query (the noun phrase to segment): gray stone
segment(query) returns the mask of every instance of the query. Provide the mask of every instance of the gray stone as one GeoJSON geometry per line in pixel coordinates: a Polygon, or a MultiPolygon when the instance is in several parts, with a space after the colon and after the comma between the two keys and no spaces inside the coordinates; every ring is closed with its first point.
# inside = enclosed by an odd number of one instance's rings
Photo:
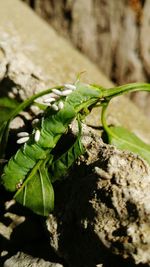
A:
{"type": "Polygon", "coordinates": [[[18,252],[18,253],[7,260],[5,261],[3,266],[6,267],[30,267],[28,266],[37,267],[63,267],[63,265],[58,263],[54,263],[43,260],[44,259],[35,258],[26,254],[22,252],[18,252]]]}
{"type": "Polygon", "coordinates": [[[1,68],[0,69],[0,93],[7,94],[14,99],[18,97],[23,100],[38,92],[46,87],[46,77],[42,73],[41,68],[37,66],[23,53],[22,48],[21,41],[18,35],[15,39],[9,34],[7,34],[3,31],[1,31],[0,50],[0,63],[1,68]]]}
{"type": "MultiPolygon", "coordinates": [[[[82,139],[87,150],[85,157],[80,159],[79,166],[85,163],[84,168],[88,168],[88,171],[78,168],[74,171],[70,173],[70,180],[66,181],[60,191],[56,192],[57,204],[58,204],[55,216],[51,215],[47,220],[47,227],[50,233],[50,243],[57,253],[65,258],[69,262],[71,266],[93,266],[98,261],[110,264],[109,257],[107,258],[107,254],[104,247],[116,254],[120,254],[124,258],[130,258],[137,264],[141,263],[150,265],[150,196],[149,192],[150,174],[150,167],[144,160],[137,156],[127,152],[123,152],[118,150],[112,146],[104,144],[96,133],[85,126],[83,132],[83,136],[87,135],[90,137],[82,139]],[[68,196],[65,195],[68,188],[68,196]],[[95,138],[89,139],[94,135],[95,138]]],[[[117,260],[116,262],[114,266],[117,266],[117,260]]]]}
{"type": "MultiPolygon", "coordinates": [[[[49,231],[46,236],[52,240],[47,245],[47,239],[43,241],[45,245],[43,250],[47,249],[49,255],[51,247],[73,267],[87,266],[91,267],[93,263],[96,264],[111,263],[105,248],[113,249],[123,257],[131,257],[136,263],[141,262],[147,262],[149,265],[149,236],[147,228],[145,236],[145,229],[149,222],[148,197],[147,192],[149,176],[149,169],[145,162],[139,158],[131,154],[121,152],[103,144],[96,132],[88,136],[89,130],[85,133],[89,141],[85,140],[85,146],[87,143],[87,156],[80,159],[77,171],[71,173],[72,180],[69,179],[56,188],[56,209],[54,214],[49,216],[47,220],[46,226],[49,231]],[[127,207],[127,197],[129,195],[129,204],[133,202],[135,208],[138,212],[137,218],[127,207]],[[141,193],[142,205],[136,197],[136,192],[141,193]],[[133,241],[132,228],[136,232],[137,242],[133,241]],[[122,235],[120,228],[123,224],[127,231],[122,235]],[[133,186],[135,195],[129,194],[133,186]],[[121,248],[116,246],[116,239],[121,248]],[[144,214],[147,215],[143,223],[144,214]],[[137,246],[137,255],[134,250],[137,246]],[[124,208],[122,214],[120,208],[124,208]],[[130,169],[130,175],[127,175],[130,169]],[[134,225],[134,227],[128,227],[134,225]]],[[[5,0],[0,2],[0,31],[2,39],[0,57],[2,63],[0,71],[1,86],[6,79],[12,84],[10,92],[14,94],[17,92],[22,99],[32,94],[43,86],[43,82],[47,84],[47,78],[50,86],[66,82],[74,82],[77,73],[85,69],[87,70],[87,74],[83,81],[94,83],[98,83],[108,87],[112,86],[112,83],[108,81],[94,65],[78,52],[68,43],[57,35],[53,29],[49,27],[37,17],[26,7],[18,1],[5,0]],[[44,75],[39,74],[39,66],[44,75]],[[12,19],[8,23],[8,18],[12,19]]],[[[25,216],[25,223],[15,223],[19,219],[15,215],[15,211],[4,210],[4,216],[10,216],[6,226],[3,220],[1,234],[7,241],[4,251],[15,246],[16,250],[25,243],[27,248],[37,249],[34,245],[40,246],[43,227],[37,218],[33,216],[25,216]],[[3,236],[3,230],[6,230],[3,236]]],[[[130,101],[124,98],[117,98],[112,104],[108,112],[109,116],[108,121],[112,123],[126,125],[126,127],[135,131],[138,135],[142,136],[145,140],[149,140],[150,134],[150,127],[145,118],[141,113],[130,101]]],[[[95,126],[100,126],[100,109],[95,109],[88,119],[88,123],[95,126]]],[[[35,262],[31,256],[19,253],[12,262],[19,265],[24,264],[22,260],[27,258],[27,262],[35,262]]],[[[9,259],[4,263],[9,265],[9,259]]],[[[19,212],[24,214],[24,209],[19,212]]],[[[1,254],[5,256],[5,251],[1,254]]]]}
{"type": "MultiPolygon", "coordinates": [[[[0,2],[0,17],[1,51],[1,55],[0,55],[2,70],[0,68],[1,77],[5,77],[7,62],[13,61],[10,68],[11,74],[11,78],[17,75],[21,78],[14,77],[15,83],[19,83],[22,76],[21,86],[22,86],[24,92],[20,93],[23,97],[30,95],[30,89],[32,94],[37,90],[43,89],[44,83],[45,83],[46,88],[49,87],[64,83],[70,83],[74,82],[78,73],[84,70],[86,71],[82,77],[82,81],[90,83],[100,84],[105,87],[112,87],[113,85],[101,72],[101,71],[84,56],[73,48],[70,44],[56,33],[53,28],[47,25],[26,6],[18,0],[6,0],[0,2]],[[21,72],[19,75],[19,66],[20,65],[21,72]],[[8,23],[8,17],[12,19],[8,23]],[[26,85],[29,90],[26,91],[26,85]],[[7,54],[5,51],[7,46],[7,54]],[[15,60],[18,59],[18,64],[15,60]],[[25,61],[23,64],[23,58],[25,61]],[[29,64],[29,66],[24,66],[29,64]]],[[[148,142],[150,137],[150,127],[142,113],[127,99],[123,97],[116,98],[118,99],[113,100],[108,113],[110,119],[110,123],[125,125],[130,130],[134,131],[148,142]]],[[[100,126],[100,109],[97,109],[91,116],[93,125],[100,126]]],[[[121,3],[116,7],[119,8],[123,5],[121,3]]],[[[77,4],[81,4],[79,0],[77,4]]]]}
{"type": "MultiPolygon", "coordinates": [[[[133,82],[149,81],[150,73],[150,55],[149,51],[150,47],[149,26],[150,12],[149,14],[150,4],[150,0],[132,0],[128,1],[124,0],[120,1],[112,0],[99,1],[85,0],[66,0],[65,2],[62,0],[57,1],[47,0],[32,0],[34,1],[22,0],[33,6],[31,7],[52,26],[56,29],[58,33],[70,40],[77,48],[88,56],[92,61],[96,63],[105,74],[111,79],[115,80],[117,84],[123,84],[133,82]]],[[[148,93],[144,92],[140,93],[136,92],[130,96],[148,116],[150,113],[150,98],[148,93]]]]}

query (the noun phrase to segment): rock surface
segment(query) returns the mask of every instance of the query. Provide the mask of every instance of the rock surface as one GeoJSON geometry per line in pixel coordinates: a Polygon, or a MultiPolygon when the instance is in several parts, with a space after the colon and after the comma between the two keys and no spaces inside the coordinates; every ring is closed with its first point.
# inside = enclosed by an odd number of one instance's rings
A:
{"type": "MultiPolygon", "coordinates": [[[[150,31],[149,23],[150,15],[149,11],[150,7],[150,0],[124,0],[117,2],[114,0],[95,1],[91,0],[68,0],[64,1],[42,0],[34,1],[22,0],[28,3],[31,7],[63,36],[68,39],[81,51],[89,57],[92,61],[96,63],[107,76],[118,84],[133,82],[149,81],[150,75],[150,54],[149,52],[150,44],[149,29],[150,31]]],[[[148,116],[150,113],[150,98],[148,93],[132,93],[132,98],[145,112],[148,116]]]]}
{"type": "Polygon", "coordinates": [[[80,160],[80,164],[70,175],[70,181],[67,180],[63,185],[58,186],[56,193],[56,199],[57,207],[54,215],[50,215],[47,221],[47,226],[50,233],[50,244],[59,255],[63,255],[70,266],[93,266],[99,262],[105,266],[112,266],[110,262],[114,260],[113,266],[125,266],[134,266],[133,261],[137,264],[141,263],[150,265],[150,198],[149,194],[150,172],[150,168],[147,163],[137,156],[130,153],[120,151],[109,145],[105,145],[92,129],[84,127],[83,137],[83,141],[88,150],[86,155],[84,161],[80,160]],[[132,260],[131,262],[117,263],[117,259],[108,256],[108,250],[125,258],[132,260]]]}
{"type": "Polygon", "coordinates": [[[63,265],[56,263],[51,263],[47,261],[42,260],[44,259],[34,258],[21,252],[19,252],[14,256],[13,256],[9,259],[5,261],[4,266],[5,267],[26,267],[30,266],[35,267],[63,267],[63,265]]]}
{"type": "MultiPolygon", "coordinates": [[[[2,38],[7,40],[7,47],[10,46],[8,50],[14,52],[10,56],[10,58],[15,57],[15,54],[23,54],[22,56],[31,61],[29,65],[36,66],[36,75],[38,76],[40,84],[39,87],[43,84],[43,77],[48,87],[56,86],[56,84],[69,83],[74,82],[78,73],[82,71],[86,71],[82,79],[85,82],[99,84],[105,87],[112,87],[113,85],[98,69],[95,65],[91,63],[88,59],[74,49],[67,41],[62,38],[49,26],[41,20],[27,7],[18,0],[11,1],[11,0],[0,1],[0,31],[2,38]],[[8,17],[12,18],[8,23],[8,17]],[[66,55],[66,50],[67,52],[67,58],[66,55]]],[[[141,111],[134,106],[129,100],[123,97],[112,100],[112,104],[109,113],[112,123],[124,125],[131,130],[134,130],[140,137],[141,135],[148,143],[150,139],[150,127],[141,111]],[[130,112],[130,119],[129,116],[129,110],[130,112]]],[[[99,125],[99,116],[100,111],[98,109],[94,118],[94,124],[99,125]]],[[[28,83],[32,84],[33,80],[37,83],[37,79],[31,76],[32,80],[28,83]]],[[[2,52],[2,60],[5,60],[5,56],[2,52]]],[[[35,88],[31,86],[31,92],[34,92],[35,88]]]]}
{"type": "MultiPolygon", "coordinates": [[[[1,255],[0,264],[6,266],[10,264],[10,257],[12,264],[16,264],[16,258],[20,267],[25,256],[29,264],[37,263],[37,258],[50,264],[54,262],[72,267],[94,266],[113,267],[135,267],[134,261],[123,260],[122,256],[127,257],[135,261],[149,264],[149,236],[147,226],[149,224],[148,193],[149,168],[143,160],[131,154],[118,151],[112,147],[103,144],[98,134],[86,127],[83,141],[87,148],[87,156],[82,158],[79,163],[72,171],[69,179],[55,186],[56,196],[56,206],[55,213],[46,220],[35,215],[11,201],[11,196],[1,188],[0,203],[0,251],[1,255]],[[141,194],[140,202],[136,194],[131,194],[133,188],[135,193],[141,194]],[[130,212],[130,205],[134,208],[134,212],[130,212]],[[121,254],[119,258],[111,253],[121,254]],[[106,224],[111,223],[109,230],[106,224]],[[135,234],[136,240],[132,237],[135,230],[135,234]]],[[[17,92],[18,98],[24,98],[48,84],[53,85],[57,83],[72,82],[79,70],[79,66],[88,70],[87,81],[100,83],[107,87],[112,85],[88,60],[77,52],[65,41],[59,37],[27,8],[18,1],[5,0],[0,2],[0,30],[2,42],[0,42],[1,77],[0,86],[1,90],[0,94],[5,94],[17,92]],[[8,17],[12,18],[8,25],[8,17]]],[[[110,107],[109,116],[109,121],[118,124],[124,124],[146,140],[150,139],[150,128],[145,118],[136,107],[123,97],[115,100],[110,107]]],[[[100,110],[96,109],[88,119],[88,123],[99,127],[100,110]]]]}

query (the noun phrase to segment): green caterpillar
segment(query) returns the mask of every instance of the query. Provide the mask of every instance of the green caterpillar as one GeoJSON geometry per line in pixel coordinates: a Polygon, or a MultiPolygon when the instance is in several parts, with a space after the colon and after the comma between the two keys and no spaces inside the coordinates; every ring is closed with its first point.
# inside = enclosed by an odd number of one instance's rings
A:
{"type": "Polygon", "coordinates": [[[16,155],[12,157],[9,161],[8,165],[5,166],[4,171],[2,178],[3,183],[6,189],[10,191],[16,191],[18,183],[23,182],[25,178],[28,173],[35,165],[39,160],[44,160],[51,151],[56,145],[62,134],[65,133],[66,129],[71,122],[77,115],[81,110],[97,102],[97,101],[101,96],[100,90],[90,86],[83,86],[79,84],[76,90],[70,95],[64,99],[64,105],[63,109],[58,111],[54,111],[50,109],[44,117],[41,122],[40,129],[40,140],[36,143],[32,135],[28,142],[17,151],[16,155]]]}
{"type": "MultiPolygon", "coordinates": [[[[23,190],[27,190],[27,182],[29,187],[30,175],[32,178],[32,182],[39,169],[44,163],[46,171],[47,165],[47,159],[60,138],[65,132],[72,120],[77,117],[79,112],[88,107],[96,103],[101,97],[101,91],[93,86],[85,85],[78,83],[76,86],[76,90],[72,91],[69,95],[65,97],[62,94],[61,99],[63,103],[63,108],[57,111],[56,111],[48,107],[43,117],[38,125],[38,129],[40,132],[40,137],[38,141],[35,141],[34,137],[34,133],[30,136],[29,140],[25,143],[9,161],[7,165],[4,168],[4,172],[2,176],[2,182],[5,188],[10,191],[13,192],[17,191],[15,198],[20,202],[25,204],[23,197],[25,198],[25,191],[23,194],[23,190]],[[34,169],[36,170],[34,175],[31,174],[34,173],[34,169]]],[[[79,138],[72,148],[71,148],[73,153],[73,150],[77,150],[77,155],[78,155],[84,151],[76,148],[79,147],[79,138]]],[[[70,162],[72,162],[68,164],[71,165],[77,157],[76,155],[70,162]]],[[[55,163],[53,163],[52,168],[54,171],[54,166],[58,165],[58,161],[55,163]]],[[[59,103],[60,100],[56,100],[55,104],[59,103]]],[[[38,214],[37,208],[33,208],[38,214]]],[[[65,169],[65,163],[63,169],[67,170],[68,166],[65,169]]],[[[51,177],[50,181],[54,179],[51,177]]],[[[64,173],[61,168],[61,172],[64,173]]],[[[37,184],[38,179],[36,179],[37,184]]],[[[68,153],[69,156],[69,150],[68,153]]],[[[71,158],[71,152],[70,155],[71,158]]]]}
{"type": "MultiPolygon", "coordinates": [[[[56,93],[61,97],[55,99],[55,103],[52,103],[50,107],[47,108],[41,120],[37,125],[36,130],[34,129],[32,134],[28,137],[26,137],[27,142],[21,147],[4,168],[1,180],[5,188],[10,191],[15,193],[14,197],[17,201],[41,215],[48,215],[53,210],[54,202],[54,195],[52,183],[59,179],[67,173],[69,167],[72,165],[79,155],[83,154],[84,150],[80,141],[81,133],[81,127],[79,121],[79,134],[74,144],[62,155],[55,161],[52,153],[60,138],[66,131],[70,123],[77,118],[79,114],[83,114],[86,109],[92,108],[97,105],[103,105],[109,102],[112,97],[116,96],[129,91],[141,90],[150,91],[150,85],[146,84],[131,84],[108,90],[98,86],[83,84],[78,81],[73,85],[68,85],[69,89],[63,90],[62,86],[53,90],[54,95],[56,93]]],[[[31,104],[31,99],[21,105],[21,107],[25,107],[26,103],[31,104]]],[[[21,108],[19,107],[13,114],[13,118],[21,108]]],[[[53,97],[51,97],[48,102],[53,102],[53,97]]],[[[45,93],[49,93],[48,89],[45,93]]],[[[32,100],[36,98],[35,95],[32,100]]]]}

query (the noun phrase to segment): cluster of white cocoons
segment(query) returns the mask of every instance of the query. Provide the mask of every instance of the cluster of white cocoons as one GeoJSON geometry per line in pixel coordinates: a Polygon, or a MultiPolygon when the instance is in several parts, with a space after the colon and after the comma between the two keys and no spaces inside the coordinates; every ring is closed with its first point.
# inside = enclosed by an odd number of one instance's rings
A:
{"type": "Polygon", "coordinates": [[[28,141],[29,139],[29,133],[27,132],[21,132],[16,135],[20,138],[17,140],[17,144],[22,144],[28,141]]]}
{"type": "MultiPolygon", "coordinates": [[[[43,101],[44,103],[49,105],[54,111],[58,111],[62,109],[63,109],[64,105],[63,101],[61,99],[58,103],[59,98],[66,96],[67,96],[73,92],[76,88],[76,86],[72,84],[64,84],[64,89],[63,91],[58,89],[52,89],[52,93],[48,96],[48,98],[43,101]],[[57,105],[56,103],[57,100],[57,105]]],[[[21,132],[17,134],[17,135],[19,139],[17,140],[17,144],[21,144],[26,143],[29,139],[29,133],[27,132],[21,132]]],[[[38,142],[40,138],[40,130],[38,129],[36,129],[34,134],[34,138],[35,142],[38,142]]],[[[37,122],[38,124],[39,119],[34,119],[32,122],[32,123],[34,126],[37,122]]]]}
{"type": "Polygon", "coordinates": [[[52,93],[50,93],[50,94],[44,101],[44,103],[49,105],[54,111],[57,111],[63,109],[64,105],[62,101],[59,102],[58,101],[58,99],[62,97],[67,96],[73,92],[76,88],[76,86],[72,84],[64,84],[64,89],[63,91],[58,89],[52,89],[52,93]],[[58,103],[56,105],[55,101],[57,101],[58,103]]]}
{"type": "MultiPolygon", "coordinates": [[[[16,135],[20,138],[17,140],[17,144],[21,144],[26,143],[29,139],[29,133],[27,132],[21,132],[16,135]]],[[[40,130],[38,129],[37,128],[34,134],[34,138],[35,142],[38,142],[40,138],[40,130]]]]}

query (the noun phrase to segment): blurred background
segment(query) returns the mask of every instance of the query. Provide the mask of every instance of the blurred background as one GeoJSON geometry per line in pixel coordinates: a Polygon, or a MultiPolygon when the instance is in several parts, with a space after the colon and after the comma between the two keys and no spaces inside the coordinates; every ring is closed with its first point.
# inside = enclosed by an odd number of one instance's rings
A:
{"type": "MultiPolygon", "coordinates": [[[[110,80],[117,84],[121,84],[133,82],[150,82],[150,0],[84,0],[21,0],[28,4],[38,14],[43,18],[61,35],[67,39],[80,51],[90,58],[110,80]]],[[[134,93],[130,94],[130,98],[150,117],[150,97],[148,93],[134,93]]]]}

